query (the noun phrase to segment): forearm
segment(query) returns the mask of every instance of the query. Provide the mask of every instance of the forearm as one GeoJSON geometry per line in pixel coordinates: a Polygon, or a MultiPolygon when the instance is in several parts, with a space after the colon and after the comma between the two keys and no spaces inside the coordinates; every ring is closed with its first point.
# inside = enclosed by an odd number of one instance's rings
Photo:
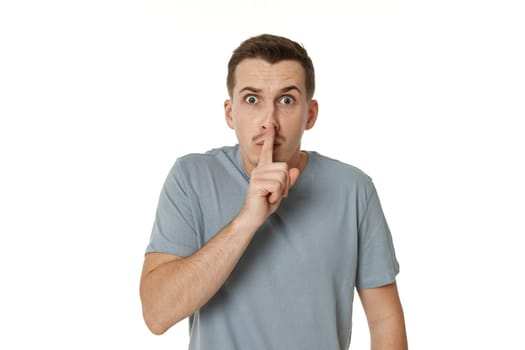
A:
{"type": "Polygon", "coordinates": [[[189,257],[177,259],[157,266],[150,271],[144,271],[141,283],[141,296],[145,321],[153,333],[161,334],[176,323],[190,315],[211,299],[224,283],[238,262],[248,245],[256,230],[241,217],[237,217],[199,250],[189,257]]]}
{"type": "Polygon", "coordinates": [[[399,297],[397,287],[397,283],[395,282],[379,287],[364,289],[357,289],[367,318],[371,339],[371,350],[405,350],[408,348],[403,311],[399,297]]]}
{"type": "Polygon", "coordinates": [[[402,311],[401,312],[389,315],[388,317],[369,323],[371,339],[371,350],[408,350],[407,338],[404,319],[402,311]]]}

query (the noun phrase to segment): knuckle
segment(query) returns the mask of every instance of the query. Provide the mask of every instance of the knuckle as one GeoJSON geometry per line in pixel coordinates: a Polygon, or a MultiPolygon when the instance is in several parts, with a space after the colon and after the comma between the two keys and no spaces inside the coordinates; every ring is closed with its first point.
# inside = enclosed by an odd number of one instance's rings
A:
{"type": "Polygon", "coordinates": [[[281,182],[279,181],[271,181],[267,184],[266,189],[271,193],[275,193],[280,191],[282,186],[281,182]]]}
{"type": "Polygon", "coordinates": [[[276,163],[278,168],[284,171],[287,171],[288,169],[288,164],[285,162],[279,162],[281,163],[276,163]]]}

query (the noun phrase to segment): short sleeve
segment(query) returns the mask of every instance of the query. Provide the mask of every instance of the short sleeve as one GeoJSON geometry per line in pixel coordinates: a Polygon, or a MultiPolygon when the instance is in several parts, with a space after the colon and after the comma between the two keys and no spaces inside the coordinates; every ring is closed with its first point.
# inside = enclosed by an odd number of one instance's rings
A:
{"type": "Polygon", "coordinates": [[[198,249],[194,219],[191,203],[187,191],[186,181],[179,159],[172,168],[166,179],[161,191],[153,227],[149,244],[146,250],[146,254],[152,252],[173,254],[179,256],[188,256],[198,249]]]}
{"type": "Polygon", "coordinates": [[[375,186],[372,184],[371,189],[363,216],[359,222],[358,231],[358,245],[359,251],[356,286],[361,289],[378,287],[392,283],[399,272],[399,265],[396,258],[391,234],[383,212],[375,186]]]}

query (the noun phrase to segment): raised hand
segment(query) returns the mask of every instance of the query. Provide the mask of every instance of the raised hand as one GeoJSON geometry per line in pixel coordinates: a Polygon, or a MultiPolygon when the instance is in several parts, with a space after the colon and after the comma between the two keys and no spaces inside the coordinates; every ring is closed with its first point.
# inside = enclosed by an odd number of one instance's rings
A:
{"type": "Polygon", "coordinates": [[[252,172],[250,182],[245,203],[242,212],[249,219],[251,223],[260,226],[268,216],[272,214],[277,209],[280,204],[282,199],[288,195],[288,191],[295,183],[299,175],[299,169],[295,168],[289,169],[287,163],[283,162],[273,162],[273,156],[275,133],[275,129],[271,127],[265,137],[257,167],[252,172]]]}

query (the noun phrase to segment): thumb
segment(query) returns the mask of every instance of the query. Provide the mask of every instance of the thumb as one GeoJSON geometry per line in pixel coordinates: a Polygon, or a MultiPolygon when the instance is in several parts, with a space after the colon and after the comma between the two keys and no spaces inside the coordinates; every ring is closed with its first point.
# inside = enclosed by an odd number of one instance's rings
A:
{"type": "Polygon", "coordinates": [[[289,169],[289,177],[290,183],[289,188],[291,188],[296,182],[299,176],[300,172],[298,168],[291,168],[293,169],[289,169]]]}

